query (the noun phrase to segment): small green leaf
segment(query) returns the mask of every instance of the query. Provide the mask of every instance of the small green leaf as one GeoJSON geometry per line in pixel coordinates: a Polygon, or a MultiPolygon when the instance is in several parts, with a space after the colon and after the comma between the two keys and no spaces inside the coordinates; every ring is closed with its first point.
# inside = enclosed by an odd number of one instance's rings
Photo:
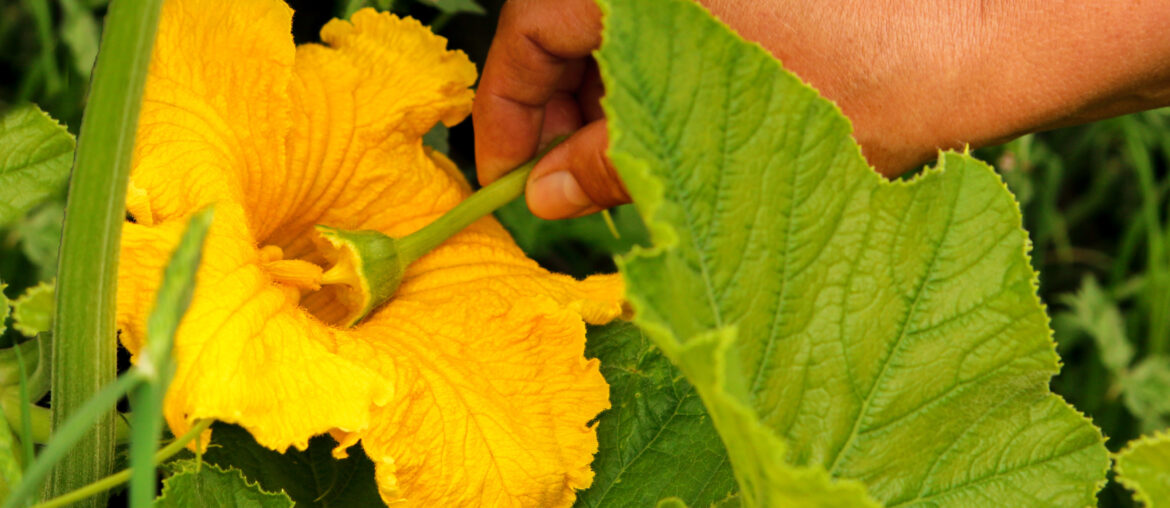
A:
{"type": "Polygon", "coordinates": [[[13,328],[28,337],[34,337],[40,333],[50,331],[54,314],[54,285],[50,282],[44,282],[29,289],[20,297],[12,302],[13,314],[13,328]]]}
{"type": "Polygon", "coordinates": [[[217,422],[213,427],[211,444],[203,456],[204,461],[226,468],[233,467],[242,470],[248,479],[267,491],[287,493],[298,507],[339,507],[382,506],[374,475],[374,465],[363,453],[360,446],[350,447],[348,459],[338,460],[331,455],[336,444],[329,436],[319,436],[311,440],[305,452],[292,449],[283,454],[259,446],[247,431],[239,427],[217,422]]]}
{"type": "Polygon", "coordinates": [[[1133,358],[1134,352],[1133,347],[1126,336],[1125,323],[1116,302],[1103,291],[1095,277],[1085,276],[1081,288],[1076,294],[1065,296],[1062,300],[1070,309],[1071,321],[1094,340],[1100,353],[1103,364],[1116,376],[1120,377],[1128,367],[1133,358]]]}
{"type": "Polygon", "coordinates": [[[1151,356],[1143,359],[1122,379],[1122,398],[1126,408],[1140,419],[1143,433],[1165,427],[1166,423],[1166,416],[1170,415],[1170,358],[1163,356],[1151,356]]]}
{"type": "Polygon", "coordinates": [[[25,105],[13,109],[0,116],[0,226],[8,224],[19,218],[33,206],[61,190],[68,178],[74,147],[73,137],[59,124],[33,105],[25,105]]]}
{"type": "Polygon", "coordinates": [[[159,508],[220,507],[253,508],[285,508],[295,506],[287,494],[266,492],[257,484],[248,482],[241,471],[233,468],[223,469],[211,464],[199,464],[195,459],[176,463],[180,471],[165,480],[162,493],[154,504],[159,508]]]}
{"type": "Polygon", "coordinates": [[[453,14],[460,13],[485,14],[486,11],[474,0],[420,0],[420,3],[432,5],[444,13],[453,14]]]}
{"type": "Polygon", "coordinates": [[[623,322],[589,329],[585,356],[600,359],[602,372],[610,386],[611,409],[600,414],[598,428],[599,450],[593,462],[595,474],[593,485],[578,495],[575,507],[652,506],[656,501],[669,496],[695,507],[707,507],[733,493],[736,488],[735,480],[724,448],[698,395],[676,367],[631,323],[623,322]]]}
{"type": "Polygon", "coordinates": [[[1144,436],[1129,443],[1126,448],[1115,456],[1115,469],[1118,481],[1133,492],[1136,500],[1145,504],[1147,508],[1159,508],[1170,506],[1170,435],[1163,431],[1150,436],[1144,436]]]}
{"type": "Polygon", "coordinates": [[[1109,464],[1100,431],[1047,387],[1059,367],[1046,315],[1038,299],[1018,207],[996,173],[966,154],[944,153],[936,167],[911,180],[889,182],[867,165],[840,110],[790,73],[759,45],[746,42],[692,1],[684,0],[601,1],[606,23],[597,59],[605,87],[611,158],[651,232],[653,248],[636,248],[618,261],[638,326],[680,367],[702,397],[733,463],[744,506],[1051,506],[1092,505],[1109,464]]]}
{"type": "Polygon", "coordinates": [[[17,392],[20,382],[20,366],[17,354],[23,362],[26,378],[26,386],[30,401],[35,402],[45,396],[49,392],[51,360],[51,341],[47,334],[41,334],[12,347],[0,349],[0,397],[17,392]]]}

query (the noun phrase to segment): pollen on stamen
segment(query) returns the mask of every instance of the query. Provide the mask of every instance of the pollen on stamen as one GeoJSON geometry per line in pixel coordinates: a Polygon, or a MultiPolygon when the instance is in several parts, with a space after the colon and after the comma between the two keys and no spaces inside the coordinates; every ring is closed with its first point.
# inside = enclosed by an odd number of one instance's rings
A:
{"type": "Polygon", "coordinates": [[[323,269],[314,263],[297,259],[283,259],[283,252],[280,247],[269,245],[260,249],[260,257],[262,265],[275,282],[281,283],[299,289],[309,291],[315,291],[321,288],[323,269]]]}

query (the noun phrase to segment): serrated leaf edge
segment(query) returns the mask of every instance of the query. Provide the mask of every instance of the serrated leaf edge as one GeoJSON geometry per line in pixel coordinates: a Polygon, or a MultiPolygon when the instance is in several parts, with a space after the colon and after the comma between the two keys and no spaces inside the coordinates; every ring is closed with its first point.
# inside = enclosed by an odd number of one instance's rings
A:
{"type": "Polygon", "coordinates": [[[1132,492],[1135,500],[1149,506],[1154,506],[1150,493],[1143,488],[1141,483],[1133,480],[1126,475],[1121,459],[1130,454],[1137,448],[1141,446],[1156,446],[1162,444],[1170,444],[1170,429],[1162,429],[1148,435],[1144,435],[1131,441],[1120,451],[1112,454],[1113,468],[1116,473],[1116,481],[1132,492]]]}
{"type": "MultiPolygon", "coordinates": [[[[38,330],[28,326],[23,322],[21,309],[27,302],[36,297],[41,296],[45,293],[52,294],[55,289],[54,281],[43,281],[35,286],[28,288],[21,296],[16,299],[11,301],[13,323],[11,327],[26,337],[33,337],[42,332],[46,332],[51,330],[38,330]]],[[[52,312],[50,312],[50,329],[53,317],[52,312]]]]}
{"type": "MultiPolygon", "coordinates": [[[[679,236],[668,222],[656,219],[659,210],[665,203],[665,186],[660,178],[653,175],[649,164],[632,155],[614,149],[624,133],[611,123],[609,127],[610,144],[607,154],[614,166],[622,168],[621,175],[628,188],[637,188],[645,192],[646,196],[635,204],[643,218],[651,240],[650,246],[635,245],[626,255],[615,257],[620,273],[626,273],[625,266],[630,260],[660,256],[678,247],[679,236]]],[[[875,179],[879,188],[911,187],[929,179],[938,177],[945,172],[947,157],[960,157],[972,161],[992,174],[1012,203],[1011,212],[1018,232],[1023,232],[1025,241],[1022,247],[1024,258],[1029,264],[1031,293],[1044,315],[1047,337],[1054,359],[1052,377],[1059,373],[1062,363],[1058,353],[1047,304],[1039,298],[1039,276],[1031,263],[1032,240],[1022,225],[1022,214],[1019,202],[999,173],[987,163],[972,157],[969,145],[961,152],[954,150],[939,150],[937,162],[907,180],[889,180],[881,176],[865,159],[859,144],[855,142],[850,145],[871,170],[868,178],[875,179]]],[[[782,63],[758,43],[746,40],[721,21],[716,28],[745,43],[749,50],[757,52],[794,77],[818,98],[827,101],[843,121],[851,137],[854,131],[851,121],[834,101],[828,99],[801,78],[783,68],[782,63]]],[[[672,333],[664,327],[640,321],[635,313],[634,321],[647,333],[662,337],[663,341],[655,341],[680,368],[686,369],[678,360],[679,346],[684,348],[701,337],[693,337],[684,345],[675,340],[672,333]]],[[[829,482],[839,487],[859,486],[867,499],[872,500],[865,485],[858,480],[830,477],[824,467],[809,468],[800,468],[812,472],[821,471],[829,482]]],[[[1097,443],[1103,446],[1104,438],[1100,429],[1084,413],[1048,388],[1046,393],[1059,399],[1098,434],[1097,443]]],[[[751,414],[755,413],[722,389],[726,384],[725,374],[726,364],[717,360],[719,378],[717,386],[721,395],[751,414]]],[[[1110,461],[1103,461],[1099,481],[1095,483],[1093,493],[1099,492],[1106,484],[1110,461]]],[[[601,50],[596,50],[595,55],[603,82],[613,82],[613,76],[598,56],[601,50]]],[[[634,309],[646,305],[646,301],[628,293],[624,296],[634,309]]],[[[607,1],[598,1],[604,22],[611,13],[607,1]]],[[[603,98],[601,106],[608,117],[616,113],[610,103],[603,98]]],[[[678,1],[692,8],[698,8],[711,15],[710,11],[701,5],[678,1]]],[[[767,429],[763,429],[783,447],[785,441],[767,429]]],[[[736,338],[732,336],[719,347],[726,348],[736,338]]],[[[741,495],[748,496],[747,490],[741,481],[741,495]]],[[[783,459],[780,464],[797,469],[783,459]]],[[[695,388],[701,391],[700,383],[694,382],[695,388]]],[[[718,418],[712,410],[712,418],[718,418]]]]}
{"type": "Polygon", "coordinates": [[[225,469],[213,464],[199,461],[199,459],[186,459],[172,462],[169,464],[175,468],[173,473],[163,480],[163,488],[155,503],[162,500],[171,492],[170,480],[175,477],[186,474],[197,474],[202,469],[210,469],[230,476],[233,472],[242,480],[245,487],[254,489],[262,494],[279,498],[282,497],[288,501],[290,507],[296,505],[283,489],[279,492],[271,492],[263,489],[258,481],[250,481],[242,470],[233,466],[225,469]]]}

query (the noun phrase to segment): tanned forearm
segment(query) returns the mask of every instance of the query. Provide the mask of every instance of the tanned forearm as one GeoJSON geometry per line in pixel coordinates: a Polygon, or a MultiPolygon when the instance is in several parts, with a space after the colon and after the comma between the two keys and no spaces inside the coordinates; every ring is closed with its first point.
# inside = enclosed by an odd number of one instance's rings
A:
{"type": "Polygon", "coordinates": [[[993,144],[1027,133],[1170,104],[1170,29],[1170,1],[1063,0],[860,0],[817,4],[789,1],[703,0],[712,11],[748,39],[760,42],[789,68],[838,104],[854,123],[856,135],[871,163],[884,174],[897,175],[934,156],[936,149],[993,144]]]}

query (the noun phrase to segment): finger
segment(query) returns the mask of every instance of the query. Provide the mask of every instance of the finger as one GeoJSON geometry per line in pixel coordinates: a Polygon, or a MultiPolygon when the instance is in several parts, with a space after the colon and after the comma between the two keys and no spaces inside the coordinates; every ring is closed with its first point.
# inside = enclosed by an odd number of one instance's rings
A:
{"type": "Polygon", "coordinates": [[[580,82],[580,86],[576,95],[581,112],[582,122],[588,123],[605,117],[599,101],[604,95],[604,87],[595,62],[591,58],[580,82]]]}
{"type": "Polygon", "coordinates": [[[544,121],[545,106],[557,91],[558,85],[565,77],[568,62],[583,58],[599,45],[601,28],[600,11],[592,0],[511,0],[504,6],[496,35],[489,53],[478,89],[473,111],[477,167],[481,183],[486,184],[534,155],[538,145],[544,121]]]}
{"type": "Polygon", "coordinates": [[[577,96],[578,91],[582,85],[582,80],[591,59],[580,59],[567,62],[565,71],[556,86],[556,90],[545,106],[544,115],[539,144],[539,148],[543,149],[550,141],[559,137],[570,135],[585,123],[582,116],[582,109],[577,96]]]}
{"type": "Polygon", "coordinates": [[[543,122],[539,144],[541,148],[554,138],[570,135],[583,125],[581,109],[577,101],[577,97],[571,93],[558,91],[553,95],[545,106],[543,122]]]}
{"type": "Polygon", "coordinates": [[[605,153],[608,141],[605,120],[599,120],[586,125],[542,158],[535,167],[526,187],[526,200],[531,211],[542,219],[557,219],[578,216],[631,201],[625,188],[605,153]]]}

